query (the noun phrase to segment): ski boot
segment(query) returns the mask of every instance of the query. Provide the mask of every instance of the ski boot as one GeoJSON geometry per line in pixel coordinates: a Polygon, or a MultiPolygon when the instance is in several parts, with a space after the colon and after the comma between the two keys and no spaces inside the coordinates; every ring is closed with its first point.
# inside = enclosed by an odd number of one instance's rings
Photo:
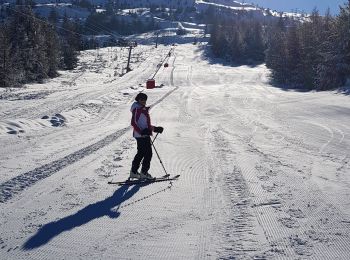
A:
{"type": "Polygon", "coordinates": [[[129,180],[134,179],[140,179],[141,177],[140,173],[137,171],[135,171],[131,170],[130,173],[129,180]]]}
{"type": "Polygon", "coordinates": [[[155,178],[151,176],[148,172],[143,172],[141,171],[140,175],[140,179],[143,180],[151,180],[155,179],[155,178]]]}

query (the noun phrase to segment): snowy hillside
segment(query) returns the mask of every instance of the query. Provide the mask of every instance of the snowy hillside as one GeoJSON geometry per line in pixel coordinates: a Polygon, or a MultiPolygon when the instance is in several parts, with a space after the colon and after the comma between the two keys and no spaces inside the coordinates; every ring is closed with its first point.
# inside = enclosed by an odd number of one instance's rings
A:
{"type": "MultiPolygon", "coordinates": [[[[297,20],[304,20],[303,15],[299,13],[287,12],[279,12],[262,7],[257,6],[253,4],[243,3],[232,0],[209,0],[205,1],[201,0],[147,0],[136,0],[130,1],[126,0],[122,0],[117,2],[122,9],[117,12],[118,15],[126,16],[133,15],[142,19],[146,17],[147,19],[151,18],[159,19],[159,16],[168,16],[167,20],[174,21],[170,14],[170,9],[175,10],[180,10],[181,14],[176,19],[177,22],[186,21],[194,21],[196,14],[207,14],[208,8],[222,17],[238,17],[250,19],[253,18],[260,20],[275,19],[280,17],[280,15],[293,18],[297,20]],[[149,13],[150,7],[159,8],[162,12],[155,14],[149,13]],[[140,8],[145,8],[146,10],[140,11],[140,8]]],[[[55,9],[62,18],[65,15],[72,18],[80,18],[83,22],[90,14],[91,10],[77,6],[74,1],[68,0],[61,1],[58,3],[54,0],[37,0],[34,9],[36,13],[41,16],[47,17],[52,9],[55,9]]],[[[97,12],[104,12],[108,1],[106,0],[96,0],[91,3],[91,8],[97,12]]],[[[10,0],[8,1],[4,1],[3,7],[7,7],[7,3],[15,3],[15,0],[10,0]]]]}
{"type": "Polygon", "coordinates": [[[297,20],[303,21],[305,15],[299,13],[287,12],[279,12],[255,5],[252,4],[242,3],[230,0],[212,0],[208,1],[197,1],[195,5],[197,10],[200,12],[206,12],[210,7],[217,12],[222,16],[231,17],[238,16],[245,17],[249,19],[254,18],[259,20],[274,19],[279,18],[282,14],[282,17],[288,17],[293,18],[297,20]]]}
{"type": "Polygon", "coordinates": [[[161,7],[163,6],[166,7],[170,7],[175,8],[180,6],[183,7],[189,6],[187,7],[193,6],[196,1],[196,0],[150,0],[144,1],[146,0],[135,0],[131,1],[127,0],[121,0],[119,1],[122,5],[123,3],[134,7],[143,7],[153,5],[161,7]]]}
{"type": "MultiPolygon", "coordinates": [[[[193,45],[193,37],[201,34],[200,29],[192,29],[199,34],[179,37],[172,31],[163,30],[163,36],[170,44],[153,48],[154,33],[138,36],[144,40],[134,49],[131,64],[132,71],[124,75],[128,49],[115,47],[82,52],[77,68],[45,83],[28,85],[24,88],[0,90],[0,259],[344,259],[348,259],[350,252],[350,177],[350,108],[349,95],[337,92],[300,92],[275,88],[268,83],[269,72],[263,64],[257,67],[239,66],[228,66],[213,58],[205,44],[193,45]],[[140,90],[147,94],[153,124],[162,126],[166,129],[154,142],[168,173],[181,175],[178,181],[130,186],[107,185],[108,181],[121,181],[127,178],[136,147],[130,126],[130,107],[140,90]],[[145,81],[155,75],[157,89],[144,89],[145,81]]],[[[150,172],[155,176],[161,176],[165,173],[154,153],[150,172]]]]}
{"type": "Polygon", "coordinates": [[[197,0],[196,3],[197,4],[206,4],[204,3],[211,4],[225,6],[229,7],[244,8],[255,8],[255,6],[253,4],[243,3],[237,1],[231,0],[208,0],[210,1],[197,0]]]}

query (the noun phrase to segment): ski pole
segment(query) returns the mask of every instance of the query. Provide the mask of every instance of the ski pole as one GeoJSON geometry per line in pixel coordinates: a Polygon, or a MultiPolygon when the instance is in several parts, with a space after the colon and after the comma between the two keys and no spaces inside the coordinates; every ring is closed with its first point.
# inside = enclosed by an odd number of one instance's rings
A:
{"type": "Polygon", "coordinates": [[[155,141],[159,133],[158,132],[151,143],[153,146],[153,144],[155,141]]]}
{"type": "Polygon", "coordinates": [[[162,161],[154,145],[154,142],[157,136],[158,136],[158,132],[157,134],[153,140],[152,143],[151,143],[154,149],[161,164],[164,170],[164,171],[166,174],[166,175],[170,176],[169,175],[166,170],[162,161]]]}

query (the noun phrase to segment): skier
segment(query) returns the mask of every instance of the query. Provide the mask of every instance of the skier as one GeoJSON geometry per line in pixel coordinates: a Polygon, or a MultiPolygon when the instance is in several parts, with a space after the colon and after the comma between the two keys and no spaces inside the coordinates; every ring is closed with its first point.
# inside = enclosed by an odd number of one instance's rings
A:
{"type": "Polygon", "coordinates": [[[146,107],[147,95],[143,93],[140,93],[136,96],[135,101],[131,107],[132,116],[131,123],[133,130],[133,136],[137,142],[137,152],[132,163],[132,167],[130,173],[130,179],[154,179],[148,172],[150,168],[150,164],[152,157],[152,147],[151,138],[152,132],[161,133],[164,131],[163,127],[157,126],[159,127],[153,126],[152,127],[149,112],[150,107],[146,107]],[[142,165],[141,172],[137,172],[140,166],[142,160],[142,165]]]}

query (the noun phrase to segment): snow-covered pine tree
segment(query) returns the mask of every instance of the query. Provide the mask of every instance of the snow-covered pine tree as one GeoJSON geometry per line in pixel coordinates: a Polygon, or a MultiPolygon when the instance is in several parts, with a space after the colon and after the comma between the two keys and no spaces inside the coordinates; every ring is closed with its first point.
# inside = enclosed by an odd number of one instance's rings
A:
{"type": "Polygon", "coordinates": [[[350,17],[350,0],[344,5],[344,6],[340,8],[340,14],[336,17],[335,26],[336,27],[335,31],[336,33],[335,42],[338,49],[336,66],[342,79],[342,83],[345,83],[346,79],[350,74],[350,17]]]}
{"type": "Polygon", "coordinates": [[[320,60],[316,67],[315,87],[319,90],[325,90],[334,88],[338,87],[343,84],[343,80],[338,66],[336,65],[338,64],[341,52],[340,51],[339,44],[336,39],[336,33],[335,22],[328,9],[323,19],[322,24],[323,30],[321,33],[321,39],[318,51],[320,56],[320,60]]]}
{"type": "Polygon", "coordinates": [[[294,23],[288,28],[286,35],[286,54],[287,76],[287,80],[289,84],[300,86],[302,83],[302,79],[301,77],[302,71],[301,65],[302,61],[300,41],[299,36],[298,29],[298,25],[294,23]]]}
{"type": "Polygon", "coordinates": [[[233,61],[237,62],[241,62],[243,58],[243,51],[244,53],[243,46],[243,40],[242,33],[237,23],[234,23],[230,29],[230,33],[228,39],[228,51],[233,61]]]}
{"type": "Polygon", "coordinates": [[[341,56],[335,43],[335,37],[331,34],[329,40],[322,42],[320,49],[320,55],[322,58],[321,62],[317,65],[315,81],[315,85],[318,90],[326,90],[335,88],[341,86],[345,83],[345,78],[343,73],[341,73],[340,63],[341,59],[341,56]]]}
{"type": "Polygon", "coordinates": [[[281,16],[278,23],[274,25],[273,24],[269,30],[269,32],[267,45],[267,49],[265,53],[265,58],[266,66],[271,69],[271,75],[274,82],[279,83],[285,84],[288,80],[288,75],[286,58],[287,54],[286,40],[284,23],[281,16]]]}
{"type": "Polygon", "coordinates": [[[316,76],[317,66],[320,62],[321,57],[320,56],[318,50],[321,43],[321,36],[322,27],[321,18],[317,9],[314,9],[310,17],[310,21],[304,23],[300,26],[301,38],[301,51],[302,59],[301,68],[303,87],[310,89],[314,89],[316,76]]]}
{"type": "Polygon", "coordinates": [[[77,23],[74,22],[68,19],[67,15],[65,14],[64,16],[61,33],[62,48],[63,60],[63,68],[68,69],[73,69],[76,65],[78,61],[78,52],[80,49],[80,45],[81,41],[79,32],[78,31],[77,23]]]}
{"type": "Polygon", "coordinates": [[[42,26],[40,20],[36,18],[30,6],[22,5],[16,7],[14,14],[11,18],[9,26],[11,50],[11,54],[16,72],[17,82],[21,83],[42,81],[41,80],[47,77],[47,61],[44,49],[45,37],[41,30],[42,26]]]}
{"type": "Polygon", "coordinates": [[[215,55],[220,57],[224,55],[224,51],[226,46],[227,48],[227,43],[225,42],[224,31],[223,32],[224,29],[222,25],[217,21],[215,21],[212,28],[212,32],[210,40],[210,44],[212,45],[212,50],[214,54],[215,55]]]}
{"type": "Polygon", "coordinates": [[[263,62],[265,57],[264,52],[266,48],[265,46],[263,34],[262,27],[261,23],[257,21],[252,21],[242,25],[244,25],[244,55],[246,60],[252,60],[256,62],[263,62]]]}
{"type": "Polygon", "coordinates": [[[271,68],[273,79],[279,83],[286,83],[289,85],[296,85],[311,89],[325,90],[338,87],[344,84],[350,73],[350,0],[341,10],[340,14],[335,19],[331,16],[329,10],[324,17],[319,15],[318,11],[315,9],[310,17],[310,20],[293,26],[289,25],[285,35],[282,25],[281,18],[276,27],[272,27],[268,42],[268,48],[266,54],[266,63],[267,67],[271,68]]]}
{"type": "Polygon", "coordinates": [[[10,57],[10,50],[9,45],[10,47],[8,35],[8,30],[5,24],[0,24],[0,87],[7,87],[11,86],[11,82],[12,68],[11,63],[12,61],[10,57]]]}
{"type": "Polygon", "coordinates": [[[45,42],[43,47],[48,61],[47,74],[50,77],[54,77],[58,75],[57,71],[59,68],[61,54],[60,50],[59,39],[58,35],[55,30],[53,26],[47,23],[46,22],[43,26],[42,31],[45,36],[45,42]]]}

